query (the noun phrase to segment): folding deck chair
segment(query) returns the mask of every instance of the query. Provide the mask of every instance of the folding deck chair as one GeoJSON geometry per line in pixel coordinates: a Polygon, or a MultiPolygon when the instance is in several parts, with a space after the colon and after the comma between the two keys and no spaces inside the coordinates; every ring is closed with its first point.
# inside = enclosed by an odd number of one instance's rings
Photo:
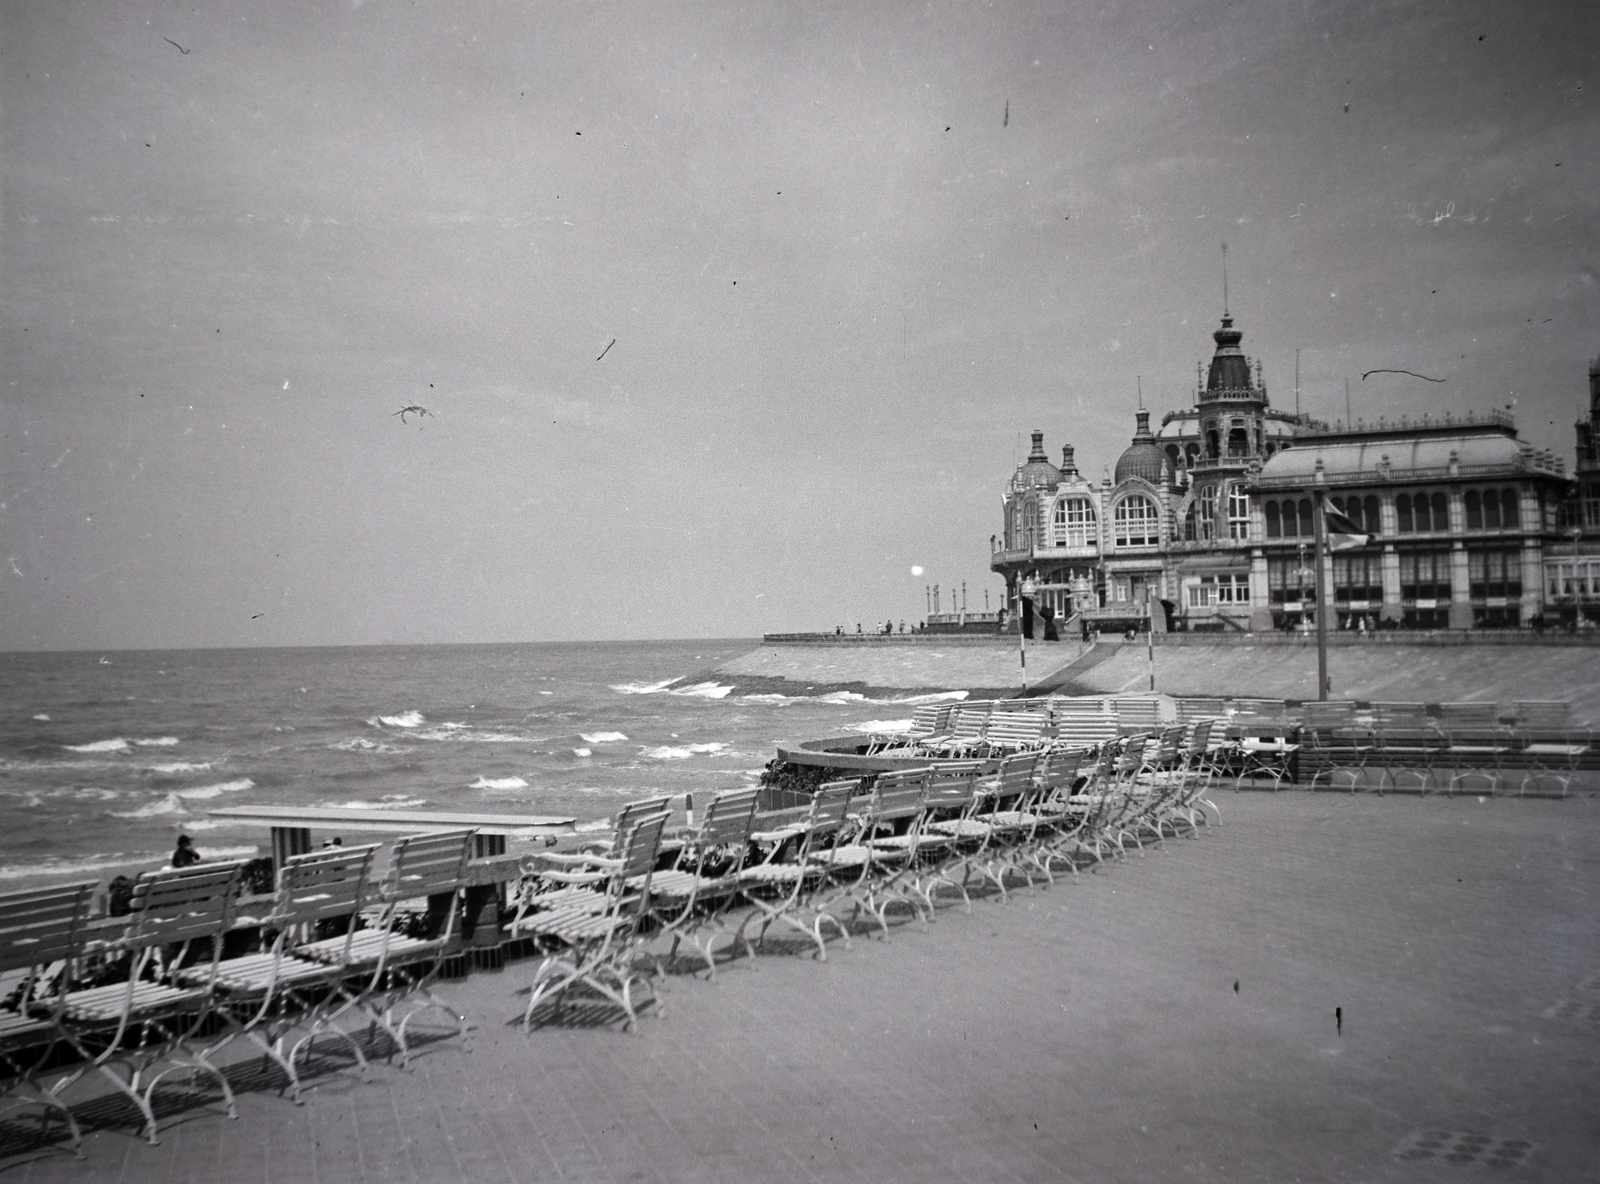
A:
{"type": "Polygon", "coordinates": [[[238,1118],[228,1078],[194,1045],[214,1007],[214,976],[244,863],[236,861],[141,873],[135,882],[128,925],[103,951],[109,956],[127,962],[127,981],[66,991],[58,1004],[62,1036],[84,1061],[54,1088],[57,1095],[92,1071],[99,1074],[135,1105],[144,1118],[149,1143],[159,1144],[152,1097],[161,1080],[176,1072],[203,1073],[219,1085],[229,1118],[238,1118]],[[185,986],[175,975],[194,943],[209,943],[210,972],[203,982],[185,986]],[[126,1070],[126,1081],[114,1068],[126,1070]]]}
{"type": "MultiPolygon", "coordinates": [[[[672,869],[655,872],[651,881],[651,908],[664,933],[673,939],[667,958],[674,959],[681,943],[686,939],[706,964],[709,978],[716,976],[713,946],[716,936],[727,932],[720,918],[738,896],[742,873],[749,850],[759,792],[753,788],[724,792],[712,800],[698,826],[687,833],[685,845],[672,869]],[[701,932],[712,930],[702,941],[701,932]]],[[[746,943],[747,952],[753,960],[756,951],[746,943]]]]}
{"type": "MultiPolygon", "coordinates": [[[[522,1023],[531,1034],[534,1014],[543,999],[554,998],[558,1012],[572,986],[583,984],[619,1006],[626,1016],[624,1030],[636,1031],[637,1011],[631,994],[635,983],[649,983],[650,975],[640,973],[635,963],[642,937],[641,922],[648,916],[651,878],[668,814],[662,812],[636,820],[616,844],[616,857],[605,860],[597,870],[604,878],[605,907],[597,913],[586,907],[558,908],[530,913],[519,922],[516,933],[559,942],[561,946],[547,955],[534,974],[522,1023]]],[[[593,877],[596,871],[544,873],[549,877],[593,877]]]]}
{"type": "Polygon", "coordinates": [[[0,1114],[34,1104],[42,1107],[40,1137],[47,1138],[49,1114],[58,1112],[68,1127],[74,1153],[82,1159],[82,1133],[70,1108],[52,1092],[39,1084],[38,1076],[62,1040],[62,1011],[67,981],[86,941],[88,912],[96,885],[90,882],[0,894],[0,973],[24,972],[13,997],[16,1005],[0,1008],[0,1066],[5,1072],[0,1084],[0,1114]]]}
{"type": "Polygon", "coordinates": [[[830,914],[835,905],[851,904],[851,924],[866,910],[876,920],[885,941],[888,935],[887,914],[892,904],[903,903],[924,923],[932,918],[914,884],[919,857],[929,848],[947,849],[952,841],[948,835],[925,834],[922,829],[929,768],[881,773],[853,819],[855,831],[849,842],[834,846],[829,854],[836,884],[816,911],[830,914]]]}
{"type": "Polygon", "coordinates": [[[309,1054],[317,1037],[330,1034],[349,1047],[364,1078],[369,1068],[361,1045],[334,1020],[349,1008],[352,996],[345,984],[352,964],[348,952],[356,934],[356,915],[374,895],[371,870],[379,843],[360,846],[329,848],[288,858],[278,872],[277,887],[270,913],[260,920],[263,933],[274,934],[268,949],[220,960],[215,967],[180,974],[180,982],[194,987],[210,976],[218,996],[215,1013],[224,1025],[221,1035],[206,1048],[208,1059],[239,1038],[249,1041],[284,1072],[292,1102],[300,1104],[301,1077],[295,1065],[302,1049],[309,1054]],[[301,944],[323,923],[344,924],[347,933],[335,941],[342,956],[328,957],[332,942],[323,942],[323,957],[300,956],[301,944]],[[301,1028],[306,1035],[285,1051],[288,1035],[301,1028]]]}
{"type": "Polygon", "coordinates": [[[385,1029],[399,1050],[402,1069],[409,1065],[408,1025],[416,1015],[429,1010],[446,1012],[456,1023],[457,1034],[464,1040],[470,1030],[467,1020],[429,989],[455,943],[459,904],[457,895],[463,884],[475,829],[464,829],[440,833],[405,836],[395,841],[387,873],[367,902],[381,907],[375,923],[364,929],[298,947],[295,956],[339,966],[361,983],[332,1018],[360,1010],[385,1029]],[[430,907],[426,920],[437,929],[425,934],[406,933],[409,917],[401,908],[409,901],[442,901],[442,917],[430,907]],[[414,996],[423,1000],[395,1023],[395,1007],[414,996]]]}
{"type": "Polygon", "coordinates": [[[1493,793],[1501,785],[1504,760],[1513,748],[1512,734],[1500,721],[1496,702],[1448,702],[1440,704],[1441,724],[1451,771],[1448,792],[1452,794],[1458,790],[1493,793]],[[1473,790],[1470,785],[1477,780],[1487,782],[1478,790],[1473,790]]]}
{"type": "Polygon", "coordinates": [[[847,949],[851,947],[849,934],[842,922],[816,907],[819,894],[829,885],[834,871],[833,853],[841,844],[841,835],[848,822],[847,809],[861,787],[859,779],[826,782],[818,788],[802,821],[771,831],[753,831],[750,840],[768,850],[763,860],[745,865],[739,876],[740,896],[752,907],[739,926],[736,939],[743,943],[745,927],[759,919],[758,948],[772,924],[780,923],[811,938],[816,943],[818,961],[826,961],[826,944],[822,934],[824,922],[830,922],[841,933],[847,949]]]}
{"type": "Polygon", "coordinates": [[[1527,795],[1530,782],[1538,793],[1541,785],[1551,782],[1559,786],[1560,796],[1565,797],[1581,771],[1583,759],[1592,751],[1595,736],[1580,729],[1572,718],[1570,703],[1563,701],[1516,701],[1513,728],[1517,756],[1525,771],[1518,794],[1527,795]]]}

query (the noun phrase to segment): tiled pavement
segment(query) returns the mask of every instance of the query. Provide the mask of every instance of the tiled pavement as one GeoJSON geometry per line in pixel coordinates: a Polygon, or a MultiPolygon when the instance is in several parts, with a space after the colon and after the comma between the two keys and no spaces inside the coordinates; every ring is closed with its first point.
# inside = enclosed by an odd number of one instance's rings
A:
{"type": "Polygon", "coordinates": [[[934,926],[900,925],[887,943],[860,938],[822,964],[795,954],[725,968],[714,983],[678,977],[637,1038],[583,1025],[523,1033],[509,1025],[528,963],[446,986],[479,1025],[467,1053],[452,1041],[429,1045],[406,1072],[380,1065],[367,1085],[345,1070],[322,1077],[301,1108],[268,1091],[241,1092],[237,1123],[206,1105],[171,1116],[160,1147],[146,1146],[127,1128],[94,1131],[82,1162],[59,1150],[0,1161],[0,1184],[66,1181],[562,1181],[1327,1180],[1445,1181],[1498,1173],[1520,1181],[1600,1178],[1600,1026],[1581,1005],[1600,999],[1600,798],[1527,801],[1291,793],[1220,795],[1226,826],[1065,884],[942,912],[934,926]],[[1458,1153],[1429,1132],[1527,1150],[1513,1167],[1458,1153]]]}

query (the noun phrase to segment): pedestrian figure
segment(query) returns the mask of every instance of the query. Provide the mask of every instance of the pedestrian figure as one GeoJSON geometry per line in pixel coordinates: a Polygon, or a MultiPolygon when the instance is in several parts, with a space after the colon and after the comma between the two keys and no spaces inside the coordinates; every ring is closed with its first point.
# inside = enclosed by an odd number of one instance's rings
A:
{"type": "Polygon", "coordinates": [[[177,845],[171,860],[171,867],[176,868],[183,868],[202,861],[202,855],[193,847],[192,840],[187,834],[178,836],[177,845]]]}

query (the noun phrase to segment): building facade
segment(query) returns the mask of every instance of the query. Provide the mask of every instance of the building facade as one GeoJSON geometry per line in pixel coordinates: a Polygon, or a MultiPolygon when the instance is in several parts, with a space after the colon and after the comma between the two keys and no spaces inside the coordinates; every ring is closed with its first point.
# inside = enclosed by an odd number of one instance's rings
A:
{"type": "Polygon", "coordinates": [[[1069,628],[1126,628],[1152,619],[1158,629],[1263,631],[1294,628],[1314,621],[1316,580],[1312,506],[1316,489],[1369,536],[1367,544],[1323,558],[1338,628],[1520,628],[1558,621],[1561,599],[1600,611],[1600,365],[1590,368],[1591,419],[1579,427],[1579,478],[1567,477],[1561,461],[1520,441],[1508,412],[1332,425],[1272,408],[1261,372],[1241,351],[1242,332],[1224,315],[1209,368],[1202,368],[1192,408],[1166,414],[1154,433],[1146,410],[1136,412],[1136,432],[1112,473],[1095,483],[1078,472],[1070,443],[1058,468],[1045,455],[1042,431],[1006,488],[1003,533],[991,539],[991,569],[1006,578],[1008,610],[1016,614],[1022,585],[1069,628]]]}

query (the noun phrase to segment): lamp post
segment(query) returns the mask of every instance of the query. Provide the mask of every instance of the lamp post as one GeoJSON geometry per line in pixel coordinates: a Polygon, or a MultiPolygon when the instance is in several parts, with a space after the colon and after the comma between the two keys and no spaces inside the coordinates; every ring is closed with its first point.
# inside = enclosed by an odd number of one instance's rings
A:
{"type": "Polygon", "coordinates": [[[1324,468],[1322,458],[1317,457],[1314,477],[1314,538],[1316,589],[1316,620],[1318,651],[1318,701],[1326,701],[1329,693],[1327,666],[1327,582],[1324,567],[1324,556],[1327,546],[1327,532],[1325,518],[1324,468]]]}
{"type": "Polygon", "coordinates": [[[1033,579],[1025,578],[1019,586],[1019,601],[1018,606],[1020,659],[1022,691],[1025,698],[1027,691],[1026,656],[1026,645],[1027,635],[1023,625],[1024,614],[1022,599],[1031,600],[1037,591],[1037,585],[1033,579]]]}

